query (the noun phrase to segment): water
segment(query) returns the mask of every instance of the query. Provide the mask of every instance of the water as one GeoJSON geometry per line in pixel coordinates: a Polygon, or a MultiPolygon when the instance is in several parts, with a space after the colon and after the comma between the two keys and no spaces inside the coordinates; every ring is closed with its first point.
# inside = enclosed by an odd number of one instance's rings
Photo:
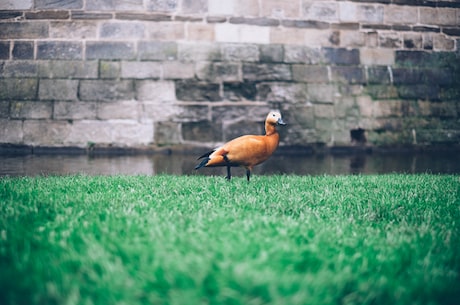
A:
{"type": "MultiPolygon", "coordinates": [[[[224,168],[205,168],[195,171],[193,167],[197,164],[196,156],[182,155],[157,155],[115,156],[61,155],[28,155],[24,156],[0,156],[0,176],[71,175],[75,174],[98,175],[153,175],[162,174],[185,175],[212,175],[225,176],[226,172],[224,168]]],[[[318,155],[274,156],[266,162],[254,168],[253,175],[285,174],[314,175],[382,174],[389,173],[422,173],[445,174],[460,174],[460,157],[456,154],[375,154],[333,155],[318,155]]],[[[232,168],[232,176],[245,176],[245,170],[241,168],[232,168]]]]}

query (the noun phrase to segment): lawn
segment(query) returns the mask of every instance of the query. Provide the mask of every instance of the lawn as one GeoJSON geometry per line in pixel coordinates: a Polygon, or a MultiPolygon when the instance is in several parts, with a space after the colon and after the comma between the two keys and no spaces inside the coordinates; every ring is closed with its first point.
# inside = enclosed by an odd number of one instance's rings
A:
{"type": "Polygon", "coordinates": [[[0,304],[284,304],[460,304],[460,177],[453,175],[394,175],[374,176],[255,176],[248,184],[244,177],[237,177],[228,182],[222,177],[188,176],[121,176],[99,177],[87,176],[0,178],[0,304]]]}

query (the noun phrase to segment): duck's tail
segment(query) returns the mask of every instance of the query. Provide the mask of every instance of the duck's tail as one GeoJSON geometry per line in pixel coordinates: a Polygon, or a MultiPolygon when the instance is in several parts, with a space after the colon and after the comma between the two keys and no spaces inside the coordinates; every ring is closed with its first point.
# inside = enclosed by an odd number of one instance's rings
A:
{"type": "Polygon", "coordinates": [[[197,160],[203,159],[199,164],[195,166],[195,170],[197,170],[205,166],[207,166],[206,165],[210,159],[209,156],[216,150],[212,150],[199,157],[197,160]]]}

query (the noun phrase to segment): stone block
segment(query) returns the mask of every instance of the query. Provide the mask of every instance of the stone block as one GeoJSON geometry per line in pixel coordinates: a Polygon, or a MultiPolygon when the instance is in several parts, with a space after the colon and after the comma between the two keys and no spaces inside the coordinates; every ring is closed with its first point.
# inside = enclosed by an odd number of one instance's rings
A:
{"type": "Polygon", "coordinates": [[[97,23],[85,21],[57,21],[53,22],[50,22],[49,32],[50,38],[55,38],[76,39],[96,39],[98,34],[97,30],[98,28],[97,23]]]}
{"type": "Polygon", "coordinates": [[[69,11],[61,10],[42,10],[44,11],[26,12],[25,13],[25,18],[30,20],[37,19],[49,20],[64,19],[69,19],[70,17],[70,13],[69,11]]]}
{"type": "Polygon", "coordinates": [[[158,81],[147,80],[143,81],[136,81],[136,99],[142,101],[153,101],[161,103],[167,101],[172,101],[176,100],[175,89],[175,83],[171,81],[158,81]]]}
{"type": "Polygon", "coordinates": [[[80,83],[79,92],[79,96],[81,100],[88,101],[99,101],[124,100],[134,99],[134,90],[133,81],[129,80],[82,80],[80,83]]]}
{"type": "Polygon", "coordinates": [[[315,103],[334,103],[335,99],[340,96],[340,91],[338,86],[334,84],[307,84],[308,96],[310,102],[315,103]]]}
{"type": "Polygon", "coordinates": [[[178,57],[178,48],[177,43],[173,42],[144,41],[140,41],[138,47],[139,58],[142,60],[156,60],[161,61],[172,60],[176,60],[178,57]]]}
{"type": "Polygon", "coordinates": [[[317,20],[333,22],[337,22],[339,17],[339,10],[338,3],[334,2],[324,1],[316,2],[306,1],[302,1],[302,14],[305,19],[312,20],[317,20]]]}
{"type": "Polygon", "coordinates": [[[178,6],[178,0],[146,0],[147,10],[151,11],[166,12],[172,12],[176,10],[178,6]]]}
{"type": "Polygon", "coordinates": [[[178,100],[185,101],[219,101],[223,99],[220,95],[220,85],[215,83],[199,82],[197,81],[187,80],[185,81],[176,81],[176,96],[178,100]]]}
{"type": "Polygon", "coordinates": [[[31,9],[33,5],[34,0],[3,0],[0,6],[2,10],[22,10],[31,9]]]}
{"type": "Polygon", "coordinates": [[[81,42],[75,42],[53,41],[37,41],[37,59],[65,60],[75,60],[83,58],[83,48],[81,42]]]}
{"type": "Polygon", "coordinates": [[[259,54],[260,54],[259,58],[260,62],[267,63],[276,63],[283,62],[284,58],[284,49],[282,45],[276,45],[273,44],[269,45],[261,45],[259,48],[259,54]]]}
{"type": "Polygon", "coordinates": [[[324,83],[329,81],[328,69],[326,66],[312,65],[302,65],[296,64],[292,66],[293,80],[295,81],[311,83],[324,83]]]}
{"type": "Polygon", "coordinates": [[[339,7],[338,6],[339,14],[339,21],[342,22],[355,22],[358,20],[357,15],[357,4],[349,1],[345,1],[347,2],[340,2],[338,3],[339,7]]]}
{"type": "Polygon", "coordinates": [[[400,117],[403,115],[402,112],[402,101],[400,100],[392,100],[378,101],[378,100],[373,102],[373,117],[376,118],[396,117],[400,117]]]}
{"type": "Polygon", "coordinates": [[[160,41],[174,41],[183,40],[186,38],[185,33],[185,26],[183,22],[152,22],[145,25],[146,35],[147,39],[153,41],[155,40],[160,41]]]}
{"type": "Polygon", "coordinates": [[[151,119],[156,122],[193,122],[200,121],[208,119],[209,107],[206,105],[182,104],[178,104],[171,101],[166,101],[161,103],[159,102],[143,102],[143,108],[142,119],[151,119]]]}
{"type": "Polygon", "coordinates": [[[304,36],[303,40],[306,45],[318,47],[323,47],[336,46],[340,45],[340,31],[330,30],[318,30],[309,29],[302,31],[304,32],[304,36]]]}
{"type": "Polygon", "coordinates": [[[296,18],[300,17],[300,7],[298,1],[289,1],[269,0],[265,0],[260,4],[262,4],[261,11],[263,16],[270,16],[278,18],[296,18]]]}
{"type": "Polygon", "coordinates": [[[105,102],[107,103],[102,102],[97,104],[97,114],[96,118],[102,120],[125,119],[132,119],[137,120],[140,115],[142,105],[133,99],[128,101],[121,101],[105,102]]]}
{"type": "Polygon", "coordinates": [[[66,121],[35,120],[25,120],[23,124],[23,144],[27,145],[38,146],[63,146],[67,144],[66,140],[69,134],[70,124],[66,121]]]}
{"type": "Polygon", "coordinates": [[[93,11],[103,11],[110,10],[108,11],[118,10],[125,11],[140,10],[144,10],[143,1],[141,0],[132,0],[128,1],[120,0],[99,0],[97,1],[89,1],[86,4],[86,10],[93,11]]]}
{"type": "Polygon", "coordinates": [[[269,82],[265,83],[261,83],[257,85],[258,100],[262,101],[273,102],[287,102],[291,103],[304,102],[309,100],[309,93],[306,84],[297,83],[275,82],[269,82]]]}
{"type": "Polygon", "coordinates": [[[380,65],[393,65],[395,62],[395,55],[394,50],[390,49],[385,49],[365,48],[361,48],[360,51],[360,58],[361,64],[369,66],[380,65]]]}
{"type": "Polygon", "coordinates": [[[256,83],[252,82],[225,82],[224,85],[224,95],[225,99],[233,101],[246,100],[256,100],[257,96],[257,90],[256,83]]]}
{"type": "Polygon", "coordinates": [[[412,85],[406,85],[397,87],[399,97],[403,99],[418,100],[416,99],[435,101],[439,100],[440,91],[439,87],[426,84],[416,84],[412,85]]]}
{"type": "Polygon", "coordinates": [[[323,118],[334,119],[335,117],[334,105],[330,104],[314,104],[313,107],[313,111],[316,119],[317,118],[323,118]]]}
{"type": "Polygon", "coordinates": [[[233,0],[235,1],[234,10],[234,15],[239,16],[260,16],[259,0],[233,0]]]}
{"type": "Polygon", "coordinates": [[[355,49],[335,48],[325,48],[323,49],[325,61],[332,64],[337,65],[360,65],[360,57],[359,50],[355,49]]]}
{"type": "Polygon", "coordinates": [[[197,41],[209,41],[213,42],[215,39],[215,29],[213,24],[212,24],[191,23],[186,26],[188,40],[197,41]]]}
{"type": "Polygon", "coordinates": [[[229,19],[229,23],[232,24],[243,24],[259,26],[270,26],[275,27],[280,25],[280,21],[278,19],[263,17],[256,18],[250,17],[252,18],[244,17],[230,17],[229,19]]]}
{"type": "Polygon", "coordinates": [[[220,61],[222,58],[221,50],[221,46],[217,44],[211,43],[180,43],[178,46],[178,59],[185,62],[212,61],[220,61]]]}
{"type": "Polygon", "coordinates": [[[222,47],[222,56],[224,60],[229,61],[241,61],[250,62],[259,61],[259,49],[257,45],[247,44],[223,44],[222,47]]]}
{"type": "Polygon", "coordinates": [[[379,100],[386,99],[394,99],[398,97],[398,92],[396,87],[394,86],[382,85],[370,85],[366,86],[366,91],[369,95],[375,99],[381,99],[379,100]]]}
{"type": "Polygon", "coordinates": [[[284,48],[284,53],[285,59],[283,60],[287,63],[299,63],[310,64],[314,65],[319,63],[324,62],[324,56],[319,48],[312,48],[303,46],[295,45],[285,45],[284,48]]]}
{"type": "Polygon", "coordinates": [[[200,14],[207,13],[208,9],[208,0],[182,0],[181,11],[182,13],[189,14],[200,14]]]}
{"type": "Polygon", "coordinates": [[[402,68],[393,68],[392,70],[393,78],[393,82],[395,85],[406,84],[412,84],[425,83],[424,78],[425,80],[424,72],[427,71],[422,69],[402,68]]]}
{"type": "Polygon", "coordinates": [[[171,61],[169,62],[165,62],[162,64],[163,70],[163,78],[166,79],[187,79],[194,78],[195,76],[195,65],[192,63],[186,63],[175,61],[171,61]]]}
{"type": "Polygon", "coordinates": [[[52,9],[83,9],[83,0],[62,0],[58,1],[40,0],[35,0],[34,3],[34,8],[37,9],[51,10],[52,9]]]}
{"type": "Polygon", "coordinates": [[[2,29],[0,32],[0,39],[36,39],[45,38],[49,36],[49,30],[48,23],[44,21],[34,21],[30,22],[8,22],[2,23],[2,29]]]}
{"type": "Polygon", "coordinates": [[[421,49],[422,47],[423,42],[422,39],[422,35],[418,33],[405,33],[407,34],[403,34],[403,42],[404,48],[409,49],[421,49]]]}
{"type": "Polygon", "coordinates": [[[39,86],[38,96],[40,100],[77,100],[78,88],[78,80],[56,79],[40,79],[39,86]]]}
{"type": "Polygon", "coordinates": [[[40,62],[39,69],[39,74],[40,78],[51,78],[80,79],[97,78],[98,74],[98,65],[97,61],[82,61],[64,60],[53,60],[49,61],[44,61],[40,62]]]}
{"type": "Polygon", "coordinates": [[[222,128],[222,124],[218,124],[207,121],[201,121],[199,122],[191,122],[183,123],[181,130],[183,140],[203,143],[210,142],[221,142],[223,139],[222,128]]]}
{"type": "Polygon", "coordinates": [[[215,39],[217,42],[240,43],[257,43],[266,44],[270,42],[270,29],[266,27],[253,26],[249,25],[242,25],[222,23],[223,24],[215,24],[215,39]]]}
{"type": "Polygon", "coordinates": [[[37,77],[38,73],[37,63],[33,61],[24,61],[19,60],[15,61],[7,61],[1,64],[0,65],[0,72],[3,78],[16,78],[31,77],[29,78],[37,77]]]}
{"type": "Polygon", "coordinates": [[[53,115],[53,119],[58,120],[91,120],[96,119],[97,103],[95,102],[72,102],[64,101],[66,102],[56,101],[54,104],[53,115]]]}
{"type": "Polygon", "coordinates": [[[121,78],[148,79],[159,79],[162,74],[162,68],[161,63],[157,62],[150,62],[144,61],[140,62],[136,61],[121,61],[121,78]]]}
{"type": "Polygon", "coordinates": [[[233,15],[235,7],[236,1],[228,0],[230,1],[213,0],[209,0],[208,3],[208,13],[211,15],[233,15]]]}
{"type": "Polygon", "coordinates": [[[237,137],[244,135],[260,135],[265,133],[263,123],[261,122],[257,122],[242,120],[243,121],[224,123],[223,126],[223,141],[229,141],[237,137]]]}
{"type": "Polygon", "coordinates": [[[212,122],[225,123],[240,121],[247,120],[245,121],[259,122],[262,128],[264,125],[264,120],[270,110],[270,108],[266,105],[253,105],[247,106],[239,105],[237,106],[220,106],[212,107],[212,122]]]}
{"type": "Polygon", "coordinates": [[[201,62],[196,64],[196,75],[199,79],[209,81],[241,81],[241,63],[221,62],[201,62]]]}
{"type": "Polygon", "coordinates": [[[0,119],[7,118],[9,118],[10,104],[10,102],[8,101],[0,101],[0,119]]]}
{"type": "Polygon", "coordinates": [[[22,144],[23,142],[23,122],[24,121],[20,120],[0,119],[0,143],[17,144],[22,144]]]}
{"type": "Polygon", "coordinates": [[[367,69],[367,80],[369,84],[390,84],[391,82],[390,76],[390,72],[388,67],[376,66],[372,66],[368,68],[367,69]]]}
{"type": "MultiPolygon", "coordinates": [[[[12,52],[13,59],[33,59],[34,57],[34,42],[32,41],[15,41],[14,44],[12,52]]],[[[0,57],[2,53],[1,50],[1,46],[0,48],[0,57]]],[[[8,50],[8,56],[9,54],[9,48],[8,50]]]]}
{"type": "Polygon", "coordinates": [[[305,41],[305,30],[296,28],[275,27],[277,28],[270,28],[270,44],[281,44],[294,45],[303,44],[305,41]]]}
{"type": "Polygon", "coordinates": [[[356,13],[357,13],[357,15],[358,21],[373,24],[382,24],[384,20],[384,7],[380,5],[366,4],[361,4],[363,5],[358,5],[356,13]]]}
{"type": "Polygon", "coordinates": [[[143,39],[144,35],[145,28],[143,23],[132,21],[128,22],[107,22],[100,25],[100,29],[99,34],[100,38],[105,39],[143,39]]]}
{"type": "Polygon", "coordinates": [[[10,42],[8,41],[1,41],[0,44],[0,59],[9,59],[10,57],[10,42]]]}
{"type": "Polygon", "coordinates": [[[10,108],[10,117],[13,119],[51,119],[53,111],[53,106],[51,102],[26,102],[20,101],[22,102],[12,102],[10,108]]]}
{"type": "MultiPolygon", "coordinates": [[[[76,20],[103,20],[110,19],[114,18],[112,13],[100,12],[93,12],[74,10],[75,11],[71,11],[71,19],[76,20]]],[[[88,3],[87,8],[88,10],[88,5],[91,5],[89,4],[88,3]]]]}
{"type": "Polygon", "coordinates": [[[279,81],[281,80],[288,81],[292,80],[292,73],[290,65],[282,64],[259,64],[245,63],[242,68],[243,74],[243,79],[248,80],[267,81],[265,80],[279,81]]]}
{"type": "Polygon", "coordinates": [[[38,80],[34,78],[11,78],[7,79],[3,79],[0,83],[0,100],[8,101],[9,100],[34,100],[37,98],[38,80]]]}
{"type": "Polygon", "coordinates": [[[121,62],[119,61],[108,61],[103,60],[99,61],[99,78],[106,79],[115,79],[120,77],[121,75],[121,62]]]}
{"type": "Polygon", "coordinates": [[[453,51],[455,48],[455,40],[453,39],[448,38],[442,35],[435,35],[433,41],[433,43],[434,49],[440,51],[438,50],[444,51],[448,50],[449,51],[453,51]]]}
{"type": "Polygon", "coordinates": [[[181,131],[181,124],[176,122],[156,122],[154,128],[154,142],[158,145],[170,145],[179,144],[182,142],[181,131]]]}
{"type": "Polygon", "coordinates": [[[399,33],[389,32],[378,33],[378,38],[379,46],[382,48],[398,49],[402,48],[402,38],[401,38],[399,33]]]}
{"type": "Polygon", "coordinates": [[[331,75],[332,81],[345,83],[352,84],[362,84],[366,83],[366,79],[365,74],[363,68],[355,66],[333,66],[335,67],[331,67],[331,75]]]}
{"type": "Polygon", "coordinates": [[[434,8],[422,7],[419,9],[420,19],[420,23],[424,24],[433,25],[458,25],[457,20],[457,9],[451,8],[434,8]]]}
{"type": "Polygon", "coordinates": [[[91,42],[86,42],[86,60],[99,59],[113,60],[120,59],[135,59],[136,55],[135,48],[135,44],[132,42],[111,42],[95,41],[91,42]]]}
{"type": "Polygon", "coordinates": [[[365,96],[360,96],[356,98],[356,102],[358,107],[360,116],[365,117],[372,117],[373,115],[373,101],[371,97],[369,96],[363,95],[365,96]]]}
{"type": "Polygon", "coordinates": [[[417,24],[418,18],[417,10],[412,6],[389,5],[384,5],[384,20],[386,24],[417,24]]]}
{"type": "Polygon", "coordinates": [[[351,47],[353,48],[366,46],[366,40],[367,34],[362,32],[357,32],[356,30],[350,31],[352,30],[343,30],[341,31],[340,32],[340,44],[338,44],[342,47],[351,47]]]}

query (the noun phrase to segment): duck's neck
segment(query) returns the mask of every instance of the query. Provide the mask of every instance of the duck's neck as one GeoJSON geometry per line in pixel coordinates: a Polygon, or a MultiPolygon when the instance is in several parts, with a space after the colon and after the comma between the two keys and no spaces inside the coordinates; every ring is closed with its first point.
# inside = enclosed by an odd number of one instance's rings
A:
{"type": "Polygon", "coordinates": [[[265,128],[266,136],[271,136],[269,135],[277,134],[277,131],[275,125],[271,124],[266,122],[265,124],[265,128]]]}

